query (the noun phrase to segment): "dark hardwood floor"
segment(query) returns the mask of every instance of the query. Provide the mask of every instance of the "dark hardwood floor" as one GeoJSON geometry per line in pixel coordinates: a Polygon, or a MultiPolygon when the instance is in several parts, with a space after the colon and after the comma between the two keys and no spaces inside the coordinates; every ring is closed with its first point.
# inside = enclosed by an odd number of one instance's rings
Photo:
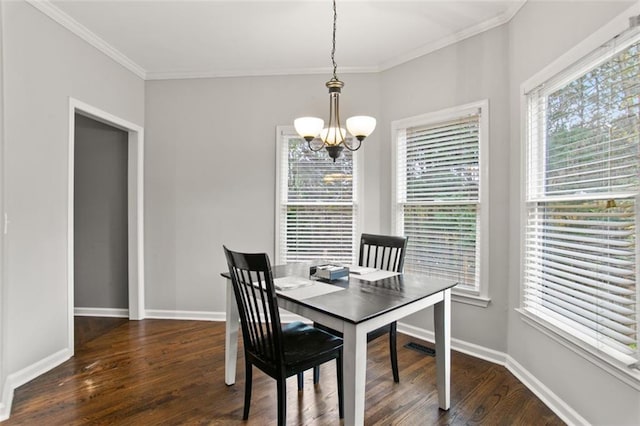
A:
{"type": "MultiPolygon", "coordinates": [[[[76,322],[76,352],[73,358],[16,390],[10,419],[1,425],[175,425],[179,424],[218,425],[242,424],[244,370],[241,355],[238,361],[237,384],[227,387],[224,382],[224,323],[197,321],[150,320],[130,321],[123,319],[77,317],[76,322]]],[[[451,408],[447,413],[438,408],[435,378],[435,359],[401,346],[410,341],[431,345],[401,334],[398,338],[399,350],[400,384],[394,384],[391,373],[386,339],[379,339],[368,346],[368,358],[365,424],[373,425],[562,425],[562,421],[510,373],[503,367],[456,352],[452,353],[451,408]]],[[[334,364],[324,365],[320,386],[314,387],[311,373],[306,374],[304,392],[297,392],[295,377],[288,380],[288,425],[339,425],[334,364]]],[[[247,425],[276,424],[275,381],[254,368],[254,388],[250,416],[247,425]]]]}

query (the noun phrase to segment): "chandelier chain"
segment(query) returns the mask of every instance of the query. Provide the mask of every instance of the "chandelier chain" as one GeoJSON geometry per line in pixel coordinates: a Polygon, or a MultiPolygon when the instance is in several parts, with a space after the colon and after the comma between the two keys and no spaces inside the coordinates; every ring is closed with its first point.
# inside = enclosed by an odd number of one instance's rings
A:
{"type": "Polygon", "coordinates": [[[333,80],[338,80],[337,75],[337,65],[335,60],[336,38],[336,33],[337,13],[336,2],[337,1],[333,0],[333,13],[334,15],[333,20],[333,24],[332,45],[331,58],[333,66],[333,80]]]}

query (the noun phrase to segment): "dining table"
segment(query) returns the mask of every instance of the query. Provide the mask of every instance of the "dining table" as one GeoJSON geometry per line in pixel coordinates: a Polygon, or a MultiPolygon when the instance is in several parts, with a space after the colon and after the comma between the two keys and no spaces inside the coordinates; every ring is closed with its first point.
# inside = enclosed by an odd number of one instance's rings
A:
{"type": "MultiPolygon", "coordinates": [[[[450,406],[451,323],[451,290],[458,282],[416,273],[396,273],[385,271],[375,271],[364,274],[350,274],[344,278],[331,281],[310,279],[310,268],[314,265],[307,263],[292,263],[271,267],[280,308],[341,332],[343,336],[344,425],[364,425],[367,352],[367,333],[412,314],[433,306],[436,370],[436,379],[439,407],[447,411],[450,406]]],[[[235,384],[239,323],[238,310],[229,273],[225,271],[221,274],[226,280],[225,384],[230,385],[235,384]]]]}

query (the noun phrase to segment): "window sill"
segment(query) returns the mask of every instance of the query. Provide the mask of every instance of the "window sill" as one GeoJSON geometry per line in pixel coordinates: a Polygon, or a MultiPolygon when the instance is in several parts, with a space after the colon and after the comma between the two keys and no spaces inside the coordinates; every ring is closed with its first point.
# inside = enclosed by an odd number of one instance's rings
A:
{"type": "Polygon", "coordinates": [[[452,301],[455,302],[462,303],[484,308],[488,307],[492,299],[485,297],[476,294],[465,292],[459,290],[453,289],[451,296],[452,301]]]}
{"type": "Polygon", "coordinates": [[[530,313],[523,309],[516,309],[525,323],[536,329],[554,340],[615,377],[640,392],[640,371],[637,367],[633,368],[612,357],[607,356],[603,354],[596,353],[595,349],[570,334],[548,322],[530,313]]]}

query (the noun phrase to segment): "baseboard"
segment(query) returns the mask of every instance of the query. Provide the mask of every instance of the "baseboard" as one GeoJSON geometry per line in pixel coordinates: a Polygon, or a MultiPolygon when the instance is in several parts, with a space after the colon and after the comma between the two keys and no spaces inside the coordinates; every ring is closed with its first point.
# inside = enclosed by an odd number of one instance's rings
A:
{"type": "Polygon", "coordinates": [[[589,422],[581,416],[521,365],[508,355],[505,366],[514,376],[528,388],[544,403],[562,420],[569,425],[589,425],[589,422]]]}
{"type": "Polygon", "coordinates": [[[10,415],[11,408],[13,396],[13,389],[10,388],[8,378],[4,383],[2,387],[2,393],[0,396],[0,422],[8,419],[10,415]]]}
{"type": "Polygon", "coordinates": [[[15,389],[56,367],[67,360],[71,357],[71,353],[69,349],[63,349],[19,371],[8,376],[3,387],[2,398],[0,405],[0,421],[8,419],[10,415],[13,398],[15,389]]]}
{"type": "Polygon", "coordinates": [[[160,310],[146,309],[144,313],[144,319],[160,319],[183,320],[217,321],[220,321],[224,322],[226,317],[224,312],[201,311],[188,311],[166,310],[160,310]]]}
{"type": "MultiPolygon", "coordinates": [[[[478,345],[454,338],[451,338],[451,347],[456,351],[500,365],[505,365],[507,357],[505,353],[486,348],[478,345]]],[[[427,330],[406,324],[407,323],[398,322],[397,329],[401,333],[423,340],[433,343],[435,341],[434,332],[427,330]]]]}
{"type": "Polygon", "coordinates": [[[129,309],[109,308],[99,308],[79,307],[75,307],[74,310],[74,315],[77,316],[107,317],[116,317],[129,318],[129,309]]]}

